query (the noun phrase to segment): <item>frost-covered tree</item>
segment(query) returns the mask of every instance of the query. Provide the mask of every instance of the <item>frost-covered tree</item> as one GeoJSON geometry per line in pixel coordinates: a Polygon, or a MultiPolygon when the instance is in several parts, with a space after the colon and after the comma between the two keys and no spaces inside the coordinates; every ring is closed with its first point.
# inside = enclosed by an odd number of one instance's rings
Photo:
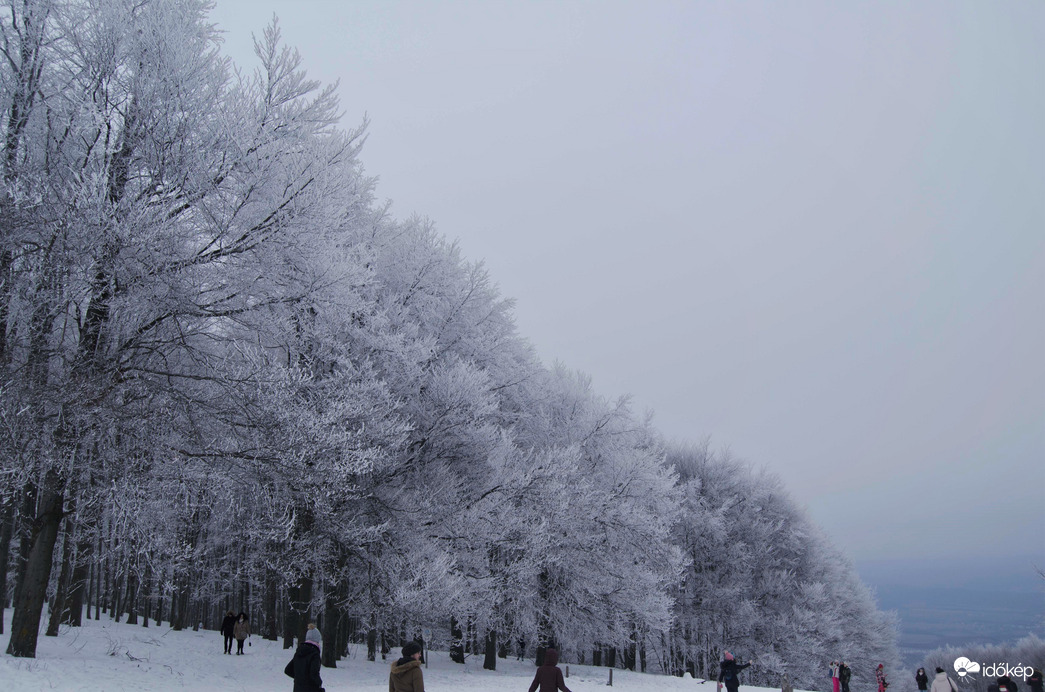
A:
{"type": "Polygon", "coordinates": [[[217,626],[224,608],[250,611],[257,632],[290,645],[311,618],[322,622],[325,665],[333,665],[350,638],[367,641],[370,657],[430,629],[434,644],[450,646],[458,660],[482,650],[491,669],[507,647],[559,645],[567,659],[645,668],[648,657],[665,672],[710,672],[723,646],[760,656],[759,681],[786,669],[798,683],[812,684],[827,656],[891,660],[892,630],[846,562],[794,507],[777,481],[702,450],[667,450],[648,419],[632,413],[626,398],[606,400],[583,375],[541,364],[513,324],[511,307],[486,271],[423,219],[396,220],[374,198],[374,184],[358,162],[366,125],[343,130],[334,91],[307,78],[298,52],[283,46],[275,22],[256,41],[257,68],[240,73],[223,58],[204,0],[6,0],[0,19],[0,127],[3,133],[0,251],[0,601],[15,592],[11,654],[33,657],[44,601],[51,599],[50,634],[88,614],[182,627],[217,626]]]}
{"type": "MultiPolygon", "coordinates": [[[[182,410],[190,426],[225,385],[236,324],[268,305],[298,299],[278,286],[279,268],[295,257],[295,247],[309,241],[308,228],[329,228],[325,199],[351,190],[359,176],[353,162],[358,134],[336,130],[336,104],[329,90],[312,96],[315,86],[296,70],[296,55],[278,48],[278,33],[272,28],[258,46],[265,72],[241,87],[231,82],[226,62],[217,55],[217,34],[205,20],[204,2],[25,2],[13,3],[10,25],[4,27],[7,43],[38,35],[41,57],[33,57],[36,100],[19,95],[28,85],[17,60],[7,62],[5,98],[11,113],[6,133],[5,215],[25,219],[20,233],[4,240],[12,282],[5,285],[8,344],[8,390],[29,395],[34,423],[23,446],[35,448],[26,477],[36,499],[25,521],[31,525],[13,621],[12,655],[33,656],[40,613],[65,503],[95,473],[98,460],[116,460],[135,431],[129,412],[150,400],[149,411],[182,410]]],[[[206,443],[194,438],[180,449],[205,454],[206,443]]]]}
{"type": "Polygon", "coordinates": [[[825,661],[846,660],[854,670],[854,685],[859,682],[860,671],[872,671],[879,661],[890,665],[897,661],[895,618],[879,611],[869,590],[861,583],[848,559],[830,546],[827,540],[790,499],[777,478],[765,472],[754,473],[727,455],[714,455],[706,441],[701,446],[676,446],[668,456],[679,472],[684,491],[683,516],[676,532],[678,542],[691,562],[677,596],[679,617],[671,641],[672,671],[678,674],[685,670],[706,677],[714,677],[723,649],[758,662],[747,674],[755,684],[776,685],[782,672],[788,673],[795,685],[815,689],[823,677],[825,661]]]}

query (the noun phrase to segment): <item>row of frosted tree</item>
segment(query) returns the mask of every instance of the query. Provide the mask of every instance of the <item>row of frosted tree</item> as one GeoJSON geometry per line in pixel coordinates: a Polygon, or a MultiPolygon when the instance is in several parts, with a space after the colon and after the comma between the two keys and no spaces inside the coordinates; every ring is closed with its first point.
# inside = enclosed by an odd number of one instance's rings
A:
{"type": "Polygon", "coordinates": [[[724,647],[757,660],[752,680],[771,682],[786,670],[798,685],[814,686],[832,658],[895,661],[895,630],[846,562],[816,531],[775,480],[700,447],[672,447],[623,401],[601,399],[584,376],[541,363],[514,327],[510,307],[487,274],[421,219],[397,220],[379,201],[358,159],[366,128],[343,129],[334,90],[309,80],[273,23],[256,41],[257,67],[243,73],[228,62],[202,0],[5,0],[0,21],[0,147],[0,600],[13,609],[8,654],[34,657],[38,635],[100,617],[214,629],[227,608],[250,613],[255,633],[290,643],[311,619],[321,622],[327,666],[357,643],[372,656],[420,635],[462,657],[481,654],[492,668],[498,655],[555,643],[568,660],[710,676],[724,647]]]}

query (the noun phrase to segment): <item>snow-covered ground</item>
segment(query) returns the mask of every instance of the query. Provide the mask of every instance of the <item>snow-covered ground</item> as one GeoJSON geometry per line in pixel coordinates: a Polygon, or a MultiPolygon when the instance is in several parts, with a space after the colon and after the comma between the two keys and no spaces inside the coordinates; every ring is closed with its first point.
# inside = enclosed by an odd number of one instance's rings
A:
{"type": "MultiPolygon", "coordinates": [[[[58,638],[40,636],[36,659],[19,659],[0,653],[0,692],[53,691],[157,691],[176,690],[244,692],[291,690],[294,682],[282,672],[293,655],[278,643],[252,636],[243,656],[222,654],[223,639],[216,631],[175,632],[166,627],[115,624],[104,618],[99,622],[85,619],[83,628],[63,628],[58,638]]],[[[424,674],[426,691],[481,692],[527,690],[535,669],[532,661],[498,660],[498,671],[483,671],[481,657],[470,657],[464,666],[450,662],[445,652],[430,652],[424,674]]],[[[386,692],[390,661],[367,662],[365,647],[352,646],[349,657],[338,663],[338,669],[323,669],[321,674],[327,691],[386,692]]],[[[613,670],[613,689],[635,692],[715,691],[714,683],[613,670]]],[[[609,669],[570,664],[567,684],[575,692],[606,690],[609,669]]],[[[9,639],[11,610],[4,612],[5,629],[0,644],[5,650],[9,639]]],[[[763,688],[741,687],[741,692],[758,692],[763,688]]]]}

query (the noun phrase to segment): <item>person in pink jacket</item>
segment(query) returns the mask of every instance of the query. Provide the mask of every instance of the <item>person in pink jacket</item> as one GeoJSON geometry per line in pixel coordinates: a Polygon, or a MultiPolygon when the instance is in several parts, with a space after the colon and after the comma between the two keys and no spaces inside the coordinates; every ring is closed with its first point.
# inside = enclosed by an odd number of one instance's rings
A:
{"type": "Polygon", "coordinates": [[[880,663],[877,667],[875,674],[878,687],[878,692],[885,692],[885,690],[888,686],[884,671],[884,665],[880,663]]]}

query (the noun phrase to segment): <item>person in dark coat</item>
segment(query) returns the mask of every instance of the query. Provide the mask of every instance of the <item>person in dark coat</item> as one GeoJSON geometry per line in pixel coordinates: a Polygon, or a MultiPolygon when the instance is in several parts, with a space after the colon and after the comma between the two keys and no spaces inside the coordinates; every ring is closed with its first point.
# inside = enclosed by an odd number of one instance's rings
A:
{"type": "Polygon", "coordinates": [[[999,692],[1018,692],[1018,687],[1014,681],[1008,676],[1002,676],[997,679],[997,683],[999,692]]]}
{"type": "Polygon", "coordinates": [[[224,654],[232,654],[232,644],[234,637],[234,629],[236,621],[236,617],[232,610],[228,610],[222,622],[220,631],[224,638],[224,654]]]}
{"type": "Polygon", "coordinates": [[[243,646],[245,641],[250,635],[249,619],[245,613],[241,612],[236,621],[233,630],[234,636],[237,642],[237,655],[244,655],[243,646]]]}
{"type": "Polygon", "coordinates": [[[316,642],[307,640],[299,645],[291,662],[286,666],[284,671],[286,675],[294,679],[293,692],[325,692],[320,674],[321,660],[320,647],[316,642]]]}
{"type": "Polygon", "coordinates": [[[849,686],[852,674],[850,667],[843,661],[839,665],[839,679],[841,688],[841,692],[850,692],[850,688],[849,686]]]}
{"type": "Polygon", "coordinates": [[[1035,669],[1032,674],[1025,680],[1033,692],[1043,692],[1043,678],[1041,670],[1035,669]]]}
{"type": "Polygon", "coordinates": [[[392,664],[389,680],[389,692],[424,692],[423,675],[421,669],[421,662],[422,648],[420,644],[412,641],[402,647],[402,656],[392,664]]]}
{"type": "Polygon", "coordinates": [[[928,688],[929,680],[925,671],[924,668],[919,668],[916,673],[915,678],[917,686],[919,691],[925,692],[928,688]]]}
{"type": "Polygon", "coordinates": [[[738,664],[734,657],[730,652],[726,651],[724,654],[724,659],[720,664],[720,672],[718,677],[719,689],[724,682],[728,692],[737,692],[739,685],[739,672],[745,668],[749,667],[751,663],[738,664]]]}
{"type": "Polygon", "coordinates": [[[563,673],[557,665],[559,657],[558,651],[553,648],[547,648],[544,654],[543,664],[538,668],[534,679],[529,688],[529,692],[549,692],[571,692],[564,682],[563,673]]]}

